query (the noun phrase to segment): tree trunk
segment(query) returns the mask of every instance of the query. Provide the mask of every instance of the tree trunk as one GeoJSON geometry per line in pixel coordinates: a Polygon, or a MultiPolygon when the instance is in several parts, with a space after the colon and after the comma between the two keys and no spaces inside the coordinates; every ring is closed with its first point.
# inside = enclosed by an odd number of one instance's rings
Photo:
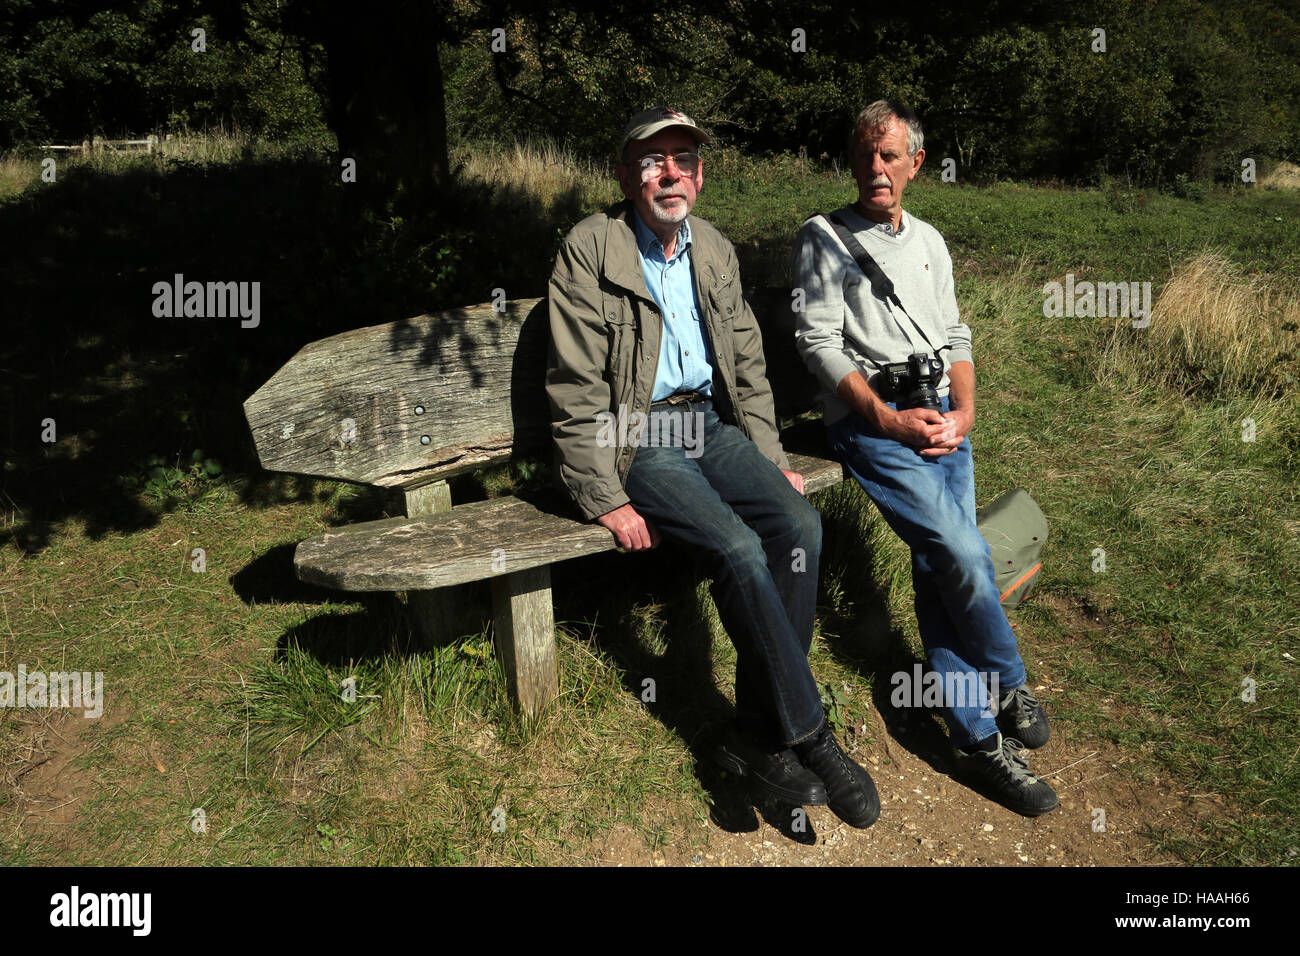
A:
{"type": "Polygon", "coordinates": [[[411,0],[370,0],[363,15],[349,6],[331,6],[310,14],[312,30],[325,49],[329,122],[338,139],[341,159],[350,158],[356,161],[357,183],[365,193],[387,198],[401,194],[410,199],[435,194],[449,179],[444,93],[437,48],[446,27],[433,4],[411,0]]]}

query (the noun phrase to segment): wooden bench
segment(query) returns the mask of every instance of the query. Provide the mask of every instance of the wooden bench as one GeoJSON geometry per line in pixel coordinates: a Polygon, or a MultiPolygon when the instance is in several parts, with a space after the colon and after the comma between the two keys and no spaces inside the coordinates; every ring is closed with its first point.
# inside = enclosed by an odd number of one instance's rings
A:
{"type": "MultiPolygon", "coordinates": [[[[528,715],[535,715],[559,692],[549,566],[564,560],[617,549],[613,535],[598,524],[584,522],[562,495],[530,501],[511,496],[453,506],[447,479],[527,454],[553,455],[544,380],[548,332],[546,300],[530,299],[505,303],[505,312],[479,305],[341,333],[305,346],[243,405],[262,466],[268,470],[369,484],[403,491],[407,516],[339,527],[299,543],[293,559],[300,580],[345,591],[406,591],[417,628],[436,639],[441,639],[450,586],[491,578],[495,641],[514,698],[528,715]]],[[[749,297],[761,327],[779,417],[790,417],[812,408],[818,388],[795,352],[789,289],[768,289],[749,297]]],[[[843,481],[842,466],[826,456],[820,420],[802,422],[782,434],[793,469],[803,474],[808,493],[843,481]]]]}

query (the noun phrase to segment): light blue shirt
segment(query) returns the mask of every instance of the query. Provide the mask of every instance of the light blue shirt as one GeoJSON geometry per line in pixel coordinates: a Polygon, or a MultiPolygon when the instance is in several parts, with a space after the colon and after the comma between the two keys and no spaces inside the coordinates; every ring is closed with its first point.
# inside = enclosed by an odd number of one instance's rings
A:
{"type": "Polygon", "coordinates": [[[691,235],[689,225],[684,219],[678,233],[676,251],[671,261],[666,260],[663,245],[634,209],[635,231],[645,282],[663,317],[662,331],[655,382],[651,400],[658,401],[678,391],[695,391],[710,395],[713,375],[712,357],[697,304],[690,259],[691,235]]]}

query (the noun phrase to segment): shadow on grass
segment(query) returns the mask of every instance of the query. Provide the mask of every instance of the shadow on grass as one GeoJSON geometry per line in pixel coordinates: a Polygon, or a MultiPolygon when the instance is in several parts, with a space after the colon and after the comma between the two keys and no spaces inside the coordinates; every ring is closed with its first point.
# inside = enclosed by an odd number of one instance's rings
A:
{"type": "Polygon", "coordinates": [[[6,335],[0,345],[4,504],[16,513],[0,541],[11,541],[26,555],[41,552],[64,522],[80,518],[91,538],[150,527],[178,501],[149,504],[140,498],[151,454],[180,465],[195,448],[220,461],[246,505],[301,500],[310,482],[289,483],[260,469],[243,412],[242,403],[302,346],[331,334],[488,299],[502,285],[514,299],[544,294],[558,234],[586,213],[577,187],[545,204],[517,188],[487,189],[463,180],[420,202],[379,203],[341,184],[331,157],[249,159],[235,164],[135,163],[110,172],[87,165],[62,169],[56,183],[38,183],[0,207],[0,287],[5,290],[6,335]],[[257,327],[242,327],[240,318],[162,318],[154,316],[154,283],[171,283],[177,274],[187,281],[261,283],[257,327]]]}
{"type": "Polygon", "coordinates": [[[734,707],[719,690],[715,678],[709,611],[696,596],[699,578],[687,553],[667,543],[648,552],[572,561],[553,568],[557,618],[601,621],[594,638],[596,648],[610,657],[620,668],[624,690],[684,742],[692,758],[695,774],[708,795],[715,824],[730,832],[751,832],[759,824],[742,783],[728,777],[715,765],[711,753],[725,724],[734,717],[734,707]],[[647,640],[637,622],[638,609],[648,605],[660,607],[658,634],[647,640]]]}
{"type": "MultiPolygon", "coordinates": [[[[713,750],[735,710],[717,684],[711,627],[712,609],[698,596],[699,573],[689,555],[669,544],[635,555],[594,555],[551,566],[556,620],[595,622],[593,648],[616,664],[622,689],[683,741],[710,802],[715,825],[730,832],[753,832],[760,815],[790,840],[808,845],[817,841],[811,818],[793,813],[796,808],[756,799],[745,782],[727,777],[714,763],[713,750]]],[[[825,646],[838,665],[867,679],[887,733],[939,772],[948,772],[949,748],[943,725],[930,713],[891,705],[892,673],[911,669],[917,659],[902,630],[892,622],[888,600],[888,571],[870,545],[870,502],[856,485],[845,484],[818,495],[824,533],[818,613],[825,646]]],[[[303,584],[292,574],[293,543],[271,548],[231,579],[236,591],[245,602],[349,603],[362,605],[362,611],[323,613],[285,632],[277,642],[279,656],[295,645],[321,663],[336,668],[396,654],[404,656],[429,650],[404,602],[390,593],[345,593],[303,584]]],[[[481,634],[492,614],[489,581],[448,590],[448,637],[481,634]]]]}
{"type": "Polygon", "coordinates": [[[889,606],[889,591],[879,554],[870,547],[868,527],[876,506],[854,481],[847,481],[819,497],[819,506],[823,519],[823,596],[819,604],[819,619],[827,648],[836,661],[868,678],[872,687],[872,700],[889,736],[940,773],[950,764],[948,736],[940,719],[927,711],[894,706],[891,697],[894,687],[891,676],[900,670],[909,673],[919,660],[901,628],[893,621],[889,606]]]}

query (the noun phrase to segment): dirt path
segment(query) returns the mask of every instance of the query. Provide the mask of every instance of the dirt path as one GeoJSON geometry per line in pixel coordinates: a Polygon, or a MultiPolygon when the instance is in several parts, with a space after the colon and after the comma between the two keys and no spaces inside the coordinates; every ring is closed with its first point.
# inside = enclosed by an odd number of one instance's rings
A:
{"type": "MultiPolygon", "coordinates": [[[[1153,850],[1142,833],[1144,827],[1187,829],[1199,814],[1217,808],[1178,796],[1164,780],[1139,787],[1124,770],[1130,758],[1116,747],[1071,740],[1068,729],[1056,728],[1050,744],[1031,755],[1030,768],[1046,777],[1060,795],[1061,807],[1043,817],[1028,820],[991,802],[948,776],[946,752],[934,721],[905,714],[888,731],[873,710],[869,738],[853,755],[870,770],[883,800],[878,822],[863,832],[843,823],[826,807],[809,808],[801,820],[790,807],[766,806],[753,810],[737,785],[712,781],[711,790],[725,794],[697,839],[671,840],[660,850],[649,850],[642,835],[619,825],[572,862],[614,866],[993,865],[1101,866],[1182,864],[1153,850]],[[1100,820],[1095,810],[1105,810],[1104,829],[1093,829],[1100,820]]],[[[95,772],[80,765],[79,757],[158,767],[158,756],[104,752],[97,756],[85,732],[93,722],[67,713],[30,718],[5,769],[4,782],[18,801],[4,816],[15,829],[33,827],[54,836],[54,847],[75,862],[84,838],[83,804],[95,794],[95,772]]],[[[109,707],[114,718],[106,724],[121,721],[126,711],[109,707]]]]}
{"type": "Polygon", "coordinates": [[[1128,758],[1116,747],[1084,744],[1057,730],[1050,743],[1030,755],[1030,769],[1046,777],[1061,798],[1058,810],[1031,820],[998,806],[950,777],[942,754],[932,764],[899,741],[912,738],[915,728],[896,729],[897,736],[882,730],[875,715],[874,744],[863,745],[854,755],[871,773],[883,800],[880,820],[864,831],[841,822],[827,807],[808,808],[801,833],[791,808],[768,807],[749,812],[751,830],[732,833],[710,820],[707,851],[679,850],[670,845],[652,853],[640,836],[618,828],[593,849],[593,865],[671,866],[836,865],[1004,866],[1033,865],[1067,866],[1184,865],[1153,850],[1142,834],[1143,827],[1186,826],[1190,808],[1163,780],[1138,788],[1123,771],[1128,758]],[[1105,810],[1104,830],[1093,828],[1103,819],[1093,811],[1105,810]]]}

